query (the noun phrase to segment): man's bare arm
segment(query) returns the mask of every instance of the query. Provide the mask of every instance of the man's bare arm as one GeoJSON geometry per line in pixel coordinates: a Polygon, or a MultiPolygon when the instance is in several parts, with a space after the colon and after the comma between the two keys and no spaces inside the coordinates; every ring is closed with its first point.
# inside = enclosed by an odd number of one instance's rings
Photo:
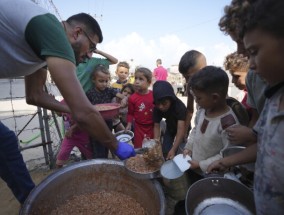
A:
{"type": "Polygon", "coordinates": [[[46,81],[47,71],[47,70],[43,68],[41,69],[40,69],[36,72],[28,76],[25,76],[25,84],[26,100],[27,104],[34,105],[46,108],[47,109],[53,110],[57,112],[70,112],[70,109],[65,105],[56,100],[53,96],[44,91],[44,86],[46,81]]]}
{"type": "MultiPolygon", "coordinates": [[[[72,115],[74,119],[78,124],[80,128],[86,131],[100,142],[114,152],[117,148],[117,141],[108,128],[103,119],[99,113],[91,104],[87,98],[76,76],[75,72],[76,68],[74,64],[67,60],[55,57],[47,57],[46,61],[51,75],[54,81],[71,111],[72,115]]],[[[52,103],[42,107],[48,108],[52,110],[63,111],[57,109],[57,105],[52,103]]],[[[41,98],[37,98],[37,103],[42,104],[45,102],[40,99],[41,98]]]]}

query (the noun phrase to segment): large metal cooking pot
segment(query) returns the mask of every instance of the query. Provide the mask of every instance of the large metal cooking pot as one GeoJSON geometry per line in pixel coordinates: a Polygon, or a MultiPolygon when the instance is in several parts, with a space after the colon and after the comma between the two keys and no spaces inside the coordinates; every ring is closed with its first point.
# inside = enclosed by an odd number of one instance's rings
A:
{"type": "Polygon", "coordinates": [[[216,177],[217,178],[212,177],[208,178],[202,179],[193,184],[188,190],[185,203],[186,211],[187,215],[197,214],[202,215],[216,215],[214,214],[223,215],[235,215],[239,214],[246,215],[251,215],[255,214],[255,207],[253,195],[252,191],[242,184],[233,180],[224,178],[216,177]]]}
{"type": "Polygon", "coordinates": [[[165,198],[160,184],[154,180],[140,180],[128,175],[121,161],[101,159],[96,159],[73,164],[53,173],[40,183],[30,194],[24,204],[20,212],[20,215],[30,215],[34,214],[47,215],[54,209],[75,195],[86,194],[101,190],[108,190],[121,192],[135,199],[147,212],[147,214],[165,214],[165,198]]]}

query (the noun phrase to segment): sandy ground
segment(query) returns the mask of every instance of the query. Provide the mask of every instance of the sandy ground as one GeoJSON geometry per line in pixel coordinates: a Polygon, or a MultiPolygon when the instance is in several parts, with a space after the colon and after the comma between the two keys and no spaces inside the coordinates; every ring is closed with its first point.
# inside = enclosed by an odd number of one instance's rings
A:
{"type": "MultiPolygon", "coordinates": [[[[6,184],[3,180],[0,180],[0,215],[17,215],[19,214],[20,206],[19,202],[16,199],[6,184]]],[[[38,184],[46,177],[52,172],[52,170],[46,169],[37,169],[39,170],[34,170],[30,172],[30,173],[35,184],[38,184]]]]}

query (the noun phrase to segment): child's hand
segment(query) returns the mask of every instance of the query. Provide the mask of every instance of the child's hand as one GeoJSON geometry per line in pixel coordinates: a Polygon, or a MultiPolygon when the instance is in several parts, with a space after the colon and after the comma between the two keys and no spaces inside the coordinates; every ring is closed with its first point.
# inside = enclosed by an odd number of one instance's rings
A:
{"type": "Polygon", "coordinates": [[[224,159],[220,159],[220,160],[215,161],[209,165],[207,169],[207,173],[217,172],[221,171],[222,172],[226,171],[228,168],[228,167],[224,165],[223,160],[224,159]]]}
{"type": "Polygon", "coordinates": [[[192,160],[187,161],[191,164],[190,169],[195,169],[200,168],[199,163],[198,161],[192,160]]]}
{"type": "Polygon", "coordinates": [[[128,98],[126,97],[124,97],[121,101],[120,105],[121,103],[121,107],[126,107],[128,102],[128,98]]]}
{"type": "Polygon", "coordinates": [[[192,151],[188,149],[184,149],[183,152],[183,157],[185,158],[186,155],[189,155],[191,158],[192,152],[192,151]]]}
{"type": "Polygon", "coordinates": [[[166,156],[166,160],[173,159],[175,155],[175,150],[172,148],[168,153],[167,158],[166,156]]]}
{"type": "Polygon", "coordinates": [[[128,125],[125,127],[126,132],[127,130],[131,130],[131,125],[126,124],[128,125]]]}
{"type": "Polygon", "coordinates": [[[65,136],[65,137],[69,139],[70,138],[72,138],[73,133],[73,129],[70,128],[66,131],[65,136]]]}
{"type": "Polygon", "coordinates": [[[65,136],[68,138],[72,138],[73,134],[77,127],[76,125],[73,125],[66,131],[65,136]]]}

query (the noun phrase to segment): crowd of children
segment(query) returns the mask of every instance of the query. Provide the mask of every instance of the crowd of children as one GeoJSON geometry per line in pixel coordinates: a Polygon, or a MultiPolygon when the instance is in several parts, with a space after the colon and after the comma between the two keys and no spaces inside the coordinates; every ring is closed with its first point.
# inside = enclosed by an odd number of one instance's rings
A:
{"type": "MultiPolygon", "coordinates": [[[[128,62],[118,62],[116,70],[117,80],[110,86],[110,74],[106,66],[99,64],[92,68],[92,74],[89,78],[93,83],[93,87],[87,86],[86,94],[92,104],[116,102],[121,104],[119,116],[113,120],[106,120],[108,127],[115,132],[123,130],[134,130],[133,148],[141,148],[144,137],[161,140],[162,148],[165,159],[173,159],[182,143],[186,144],[182,153],[192,157],[190,170],[201,177],[205,173],[215,170],[222,171],[231,166],[256,160],[255,183],[254,189],[257,214],[282,214],[284,210],[284,162],[283,145],[281,141],[283,137],[283,116],[284,104],[283,93],[284,70],[282,61],[284,46],[283,15],[284,3],[278,0],[232,0],[232,4],[225,8],[225,14],[220,21],[219,25],[221,30],[228,34],[238,44],[238,51],[224,57],[224,68],[232,77],[232,81],[243,93],[238,102],[248,115],[248,121],[244,123],[240,116],[228,101],[228,94],[229,78],[226,72],[219,67],[207,66],[205,55],[195,50],[190,50],[183,55],[179,63],[179,70],[186,80],[188,100],[187,106],[175,95],[172,85],[165,80],[156,79],[151,90],[152,78],[156,73],[144,67],[136,67],[134,74],[134,80],[130,81],[129,76],[130,68],[128,62]],[[237,144],[247,146],[246,150],[239,154],[223,158],[222,153],[228,146],[237,144]],[[166,128],[162,139],[160,123],[165,118],[166,128]]],[[[71,129],[66,133],[58,159],[57,166],[62,166],[71,148],[77,146],[86,158],[108,158],[108,149],[104,147],[96,140],[86,141],[80,145],[71,142],[71,138],[76,138],[76,132],[80,132],[75,123],[71,123],[71,129]],[[89,147],[94,148],[90,152],[89,147]]]]}

